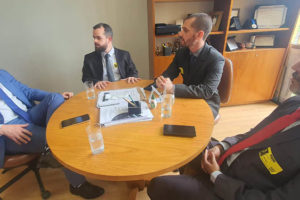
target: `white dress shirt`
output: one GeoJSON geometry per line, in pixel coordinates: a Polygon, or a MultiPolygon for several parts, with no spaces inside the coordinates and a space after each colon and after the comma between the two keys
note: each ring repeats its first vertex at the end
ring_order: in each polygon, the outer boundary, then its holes
{"type": "MultiPolygon", "coordinates": [[[[110,55],[109,60],[112,64],[110,65],[113,66],[113,69],[112,69],[115,80],[116,81],[120,80],[121,76],[120,78],[120,75],[118,67],[118,63],[117,65],[115,54],[114,48],[113,46],[109,53],[108,54],[110,55]]],[[[108,81],[106,66],[105,55],[107,54],[104,52],[102,52],[102,56],[103,70],[103,81],[108,81]]]]}
{"type": "MultiPolygon", "coordinates": [[[[6,123],[18,117],[18,115],[4,102],[5,101],[0,98],[0,112],[2,115],[4,119],[4,123],[6,123]]],[[[4,85],[0,83],[0,87],[4,92],[18,107],[26,112],[27,112],[27,108],[26,105],[10,92],[4,85]]]]}

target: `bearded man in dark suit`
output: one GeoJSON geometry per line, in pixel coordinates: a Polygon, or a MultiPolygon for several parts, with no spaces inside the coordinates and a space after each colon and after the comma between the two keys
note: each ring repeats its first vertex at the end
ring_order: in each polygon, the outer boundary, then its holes
{"type": "Polygon", "coordinates": [[[93,27],[93,34],[95,49],[95,51],[85,55],[83,68],[82,69],[82,81],[93,81],[95,87],[99,89],[103,89],[111,82],[117,81],[123,79],[127,80],[128,83],[134,83],[141,79],[138,78],[138,72],[135,65],[132,60],[129,52],[119,49],[114,47],[112,43],[113,37],[113,32],[111,27],[107,24],[103,23],[99,23],[93,27]]]}

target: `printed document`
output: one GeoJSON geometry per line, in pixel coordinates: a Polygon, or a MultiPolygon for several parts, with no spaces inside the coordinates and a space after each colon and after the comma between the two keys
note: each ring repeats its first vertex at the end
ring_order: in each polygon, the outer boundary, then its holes
{"type": "Polygon", "coordinates": [[[118,105],[113,105],[105,106],[100,108],[100,125],[103,126],[110,126],[119,124],[135,122],[144,121],[149,121],[153,119],[153,116],[151,112],[148,107],[147,103],[143,101],[139,102],[141,103],[141,114],[137,115],[129,115],[128,112],[128,104],[124,99],[122,103],[121,100],[118,105]]]}
{"type": "Polygon", "coordinates": [[[132,101],[140,101],[141,99],[141,94],[143,99],[145,98],[145,94],[143,88],[136,87],[136,88],[125,89],[113,90],[105,91],[101,92],[98,94],[97,107],[100,108],[106,106],[113,105],[117,105],[124,102],[124,98],[128,99],[132,101]]]}

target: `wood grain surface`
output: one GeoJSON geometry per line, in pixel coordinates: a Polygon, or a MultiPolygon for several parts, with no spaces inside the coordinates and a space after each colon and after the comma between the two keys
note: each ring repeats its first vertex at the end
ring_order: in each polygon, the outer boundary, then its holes
{"type": "MultiPolygon", "coordinates": [[[[154,116],[152,121],[141,122],[124,124],[101,128],[104,139],[105,149],[103,153],[94,155],[91,152],[86,132],[86,128],[89,123],[95,123],[99,122],[99,110],[96,106],[96,99],[92,100],[87,100],[85,92],[81,92],[66,102],[58,108],[52,116],[47,127],[47,140],[53,154],[64,166],[74,171],[89,177],[103,180],[120,181],[124,181],[147,180],[159,175],[173,170],[189,162],[199,154],[207,144],[210,138],[213,127],[213,116],[209,107],[205,101],[201,99],[190,99],[176,98],[173,107],[172,118],[162,119],[160,116],[160,107],[151,110],[154,116]],[[188,125],[195,126],[196,130],[197,136],[193,138],[187,138],[167,136],[163,136],[163,124],[188,125]],[[73,125],[65,128],[61,128],[61,121],[70,118],[85,114],[90,114],[90,122],[73,125]]],[[[122,80],[122,81],[111,83],[106,90],[134,87],[140,86],[144,87],[153,81],[143,80],[135,84],[128,84],[122,80]]]]}

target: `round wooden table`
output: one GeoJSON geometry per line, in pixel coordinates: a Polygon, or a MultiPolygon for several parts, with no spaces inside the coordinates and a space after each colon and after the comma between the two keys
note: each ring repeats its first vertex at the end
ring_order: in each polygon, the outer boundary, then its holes
{"type": "MultiPolygon", "coordinates": [[[[89,122],[83,123],[61,128],[61,121],[70,118],[89,113],[91,123],[99,123],[99,110],[96,106],[96,99],[92,100],[87,100],[85,92],[81,92],[64,103],[55,111],[50,120],[47,127],[47,142],[55,158],[67,168],[78,173],[91,178],[112,181],[128,181],[149,180],[154,177],[174,170],[184,165],[200,154],[209,141],[212,131],[214,123],[212,112],[209,106],[204,100],[200,99],[176,98],[173,107],[172,118],[161,118],[160,113],[160,105],[155,109],[151,110],[154,117],[152,121],[139,122],[124,124],[101,128],[104,140],[105,150],[100,154],[92,155],[86,131],[86,127],[89,122]],[[188,125],[195,126],[197,136],[193,138],[188,138],[168,136],[163,135],[163,124],[184,125],[188,125]]],[[[135,84],[128,84],[124,80],[110,83],[106,90],[134,87],[144,87],[152,82],[148,80],[142,80],[135,84]]],[[[147,91],[147,99],[149,94],[147,91]]]]}

